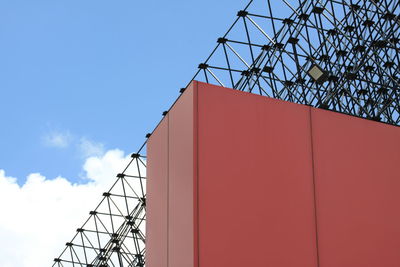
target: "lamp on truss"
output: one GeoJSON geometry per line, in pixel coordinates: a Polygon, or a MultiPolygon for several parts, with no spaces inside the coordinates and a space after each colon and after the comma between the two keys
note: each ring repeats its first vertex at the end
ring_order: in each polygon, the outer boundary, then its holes
{"type": "Polygon", "coordinates": [[[328,80],[328,73],[319,66],[317,64],[313,64],[309,70],[308,69],[308,74],[316,83],[321,84],[328,80]]]}

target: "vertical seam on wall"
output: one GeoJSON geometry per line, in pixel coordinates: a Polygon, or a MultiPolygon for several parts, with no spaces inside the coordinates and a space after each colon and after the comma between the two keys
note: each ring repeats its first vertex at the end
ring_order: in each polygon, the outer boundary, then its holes
{"type": "Polygon", "coordinates": [[[169,193],[170,187],[170,183],[169,179],[170,173],[170,162],[169,158],[170,152],[170,136],[169,117],[170,117],[168,113],[166,117],[167,121],[167,248],[166,246],[167,254],[167,262],[166,266],[169,267],[169,218],[170,216],[169,211],[170,199],[169,200],[170,191],[169,193]]]}
{"type": "Polygon", "coordinates": [[[315,169],[314,154],[314,146],[313,141],[314,143],[313,136],[313,128],[312,109],[313,108],[309,107],[310,131],[311,147],[311,152],[312,172],[313,190],[314,208],[314,212],[315,232],[316,247],[317,259],[317,266],[319,267],[320,266],[319,245],[318,224],[317,208],[316,189],[315,169]]]}
{"type": "Polygon", "coordinates": [[[195,267],[200,267],[200,257],[199,252],[200,248],[199,241],[200,236],[199,233],[199,134],[198,136],[199,123],[198,102],[199,102],[198,95],[198,82],[196,81],[194,86],[195,92],[194,97],[195,103],[195,132],[194,134],[196,142],[195,145],[195,161],[196,189],[196,200],[195,198],[196,204],[196,230],[195,228],[196,234],[196,251],[195,251],[197,259],[196,258],[197,264],[195,267]]]}

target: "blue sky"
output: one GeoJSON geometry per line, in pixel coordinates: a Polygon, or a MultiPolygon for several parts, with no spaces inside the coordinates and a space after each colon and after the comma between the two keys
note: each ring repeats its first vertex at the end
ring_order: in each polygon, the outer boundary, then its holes
{"type": "Polygon", "coordinates": [[[210,0],[196,1],[166,1],[42,0],[0,0],[0,169],[5,170],[6,174],[17,178],[20,184],[24,183],[27,175],[33,172],[39,172],[50,179],[60,175],[78,183],[84,160],[88,155],[96,155],[111,149],[118,148],[126,152],[133,152],[143,143],[145,134],[151,131],[161,118],[162,111],[167,109],[178,95],[179,88],[185,86],[196,70],[197,65],[205,59],[215,45],[217,37],[223,35],[234,19],[237,11],[246,5],[247,1],[210,0]]]}

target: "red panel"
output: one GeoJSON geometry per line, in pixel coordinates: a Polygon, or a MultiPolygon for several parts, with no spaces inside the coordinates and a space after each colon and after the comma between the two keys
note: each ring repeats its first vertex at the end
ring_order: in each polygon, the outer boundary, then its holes
{"type": "Polygon", "coordinates": [[[400,158],[400,128],[299,105],[201,83],[194,82],[178,101],[150,138],[148,146],[147,265],[151,267],[240,267],[244,266],[303,267],[317,267],[317,257],[322,267],[400,267],[400,214],[397,210],[400,202],[400,175],[398,169],[400,158]]]}
{"type": "Polygon", "coordinates": [[[146,248],[149,253],[146,254],[146,266],[151,267],[167,267],[167,227],[168,187],[168,115],[165,118],[157,128],[149,139],[147,147],[147,154],[152,156],[148,157],[147,166],[147,175],[148,179],[147,184],[147,199],[146,248]]]}
{"type": "Polygon", "coordinates": [[[400,214],[399,210],[400,198],[400,174],[399,170],[400,156],[400,128],[322,110],[312,110],[316,184],[317,188],[317,215],[321,266],[328,267],[374,267],[378,266],[393,267],[400,267],[400,214]]]}
{"type": "Polygon", "coordinates": [[[205,84],[198,83],[198,123],[199,217],[199,245],[200,267],[241,267],[245,266],[260,267],[268,266],[279,267],[317,267],[317,259],[314,214],[314,199],[311,152],[310,119],[309,107],[284,102],[268,98],[205,84]]]}
{"type": "Polygon", "coordinates": [[[193,116],[193,88],[188,88],[175,104],[169,113],[169,212],[169,267],[192,267],[194,262],[194,223],[193,218],[194,210],[193,191],[194,169],[193,146],[194,134],[193,129],[194,125],[193,116]]]}

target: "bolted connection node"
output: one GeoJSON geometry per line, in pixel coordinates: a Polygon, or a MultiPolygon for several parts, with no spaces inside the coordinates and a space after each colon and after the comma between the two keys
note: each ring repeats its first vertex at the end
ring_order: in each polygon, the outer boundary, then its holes
{"type": "Polygon", "coordinates": [[[294,20],[289,18],[285,18],[283,21],[284,24],[286,24],[290,25],[294,23],[294,20]]]}
{"type": "Polygon", "coordinates": [[[382,17],[386,20],[394,20],[396,17],[396,15],[390,12],[388,12],[382,17]]]}
{"type": "Polygon", "coordinates": [[[274,69],[274,68],[269,66],[265,66],[263,69],[263,72],[272,73],[274,69]]]}
{"type": "Polygon", "coordinates": [[[125,176],[126,175],[122,173],[118,173],[116,177],[119,178],[124,178],[125,176]]]}
{"type": "Polygon", "coordinates": [[[187,88],[181,88],[179,92],[182,94],[182,92],[183,94],[186,89],[187,88]]]}
{"type": "Polygon", "coordinates": [[[344,77],[349,80],[356,80],[357,78],[357,74],[352,72],[348,72],[344,74],[344,77]]]}
{"type": "Polygon", "coordinates": [[[279,49],[281,49],[285,46],[283,45],[285,44],[281,43],[278,42],[274,44],[274,48],[275,47],[279,49]]]}
{"type": "Polygon", "coordinates": [[[218,38],[217,43],[223,44],[227,42],[228,40],[228,39],[221,37],[222,38],[218,38]]]}
{"type": "Polygon", "coordinates": [[[400,42],[400,39],[398,38],[394,38],[396,37],[392,38],[391,37],[390,42],[396,44],[400,42]]]}
{"type": "Polygon", "coordinates": [[[377,40],[372,42],[372,47],[377,48],[385,48],[387,45],[387,41],[385,40],[377,40]]]}
{"type": "Polygon", "coordinates": [[[363,23],[364,26],[370,27],[374,25],[376,23],[372,20],[366,19],[363,23]]]}
{"type": "Polygon", "coordinates": [[[209,65],[205,63],[200,63],[202,64],[199,64],[198,68],[201,69],[206,69],[210,66],[209,65]]]}
{"type": "Polygon", "coordinates": [[[54,258],[54,262],[61,262],[61,259],[57,258],[54,258]]]}
{"type": "Polygon", "coordinates": [[[322,14],[325,9],[323,7],[319,7],[317,6],[313,8],[312,12],[316,14],[322,14]]]}
{"type": "Polygon", "coordinates": [[[294,82],[292,81],[286,80],[288,81],[284,81],[284,85],[288,87],[290,87],[294,85],[294,82]]]}
{"type": "Polygon", "coordinates": [[[111,196],[111,193],[107,192],[104,192],[103,195],[104,197],[108,197],[111,196]]]}
{"type": "Polygon", "coordinates": [[[295,44],[296,44],[300,41],[299,40],[298,38],[291,37],[288,39],[288,43],[295,44]]]}
{"type": "Polygon", "coordinates": [[[90,211],[89,214],[92,215],[96,215],[97,213],[97,211],[90,211]]]}
{"type": "Polygon", "coordinates": [[[330,36],[336,36],[338,33],[339,32],[335,29],[331,29],[327,31],[327,34],[330,36]]]}
{"type": "Polygon", "coordinates": [[[345,27],[344,26],[344,31],[347,32],[353,32],[355,29],[356,28],[350,25],[345,27]]]}
{"type": "Polygon", "coordinates": [[[240,10],[237,14],[237,16],[242,17],[244,17],[248,15],[248,12],[244,10],[240,10]]]}
{"type": "Polygon", "coordinates": [[[372,117],[368,117],[368,119],[375,121],[380,122],[382,118],[379,116],[370,116],[372,117]]]}
{"type": "Polygon", "coordinates": [[[247,70],[245,70],[241,72],[241,76],[242,75],[247,77],[250,76],[250,72],[247,70]]]}
{"type": "Polygon", "coordinates": [[[161,114],[164,116],[166,116],[168,113],[168,111],[165,111],[161,114]]]}
{"type": "Polygon", "coordinates": [[[132,153],[131,156],[131,158],[139,158],[140,156],[140,154],[138,153],[132,153]]]}
{"type": "Polygon", "coordinates": [[[151,133],[147,133],[145,137],[148,138],[151,136],[151,133]]]}
{"type": "Polygon", "coordinates": [[[311,16],[305,13],[303,13],[299,15],[299,18],[302,20],[307,21],[309,18],[311,16]]]}
{"type": "Polygon", "coordinates": [[[334,75],[330,75],[328,78],[329,81],[333,82],[337,82],[339,79],[339,77],[334,75]]]}
{"type": "Polygon", "coordinates": [[[326,103],[319,103],[318,107],[322,109],[328,109],[329,107],[330,106],[326,103]]]}
{"type": "Polygon", "coordinates": [[[384,67],[387,68],[391,68],[396,65],[395,64],[393,61],[387,61],[386,63],[385,61],[384,67]]]}
{"type": "Polygon", "coordinates": [[[330,59],[329,55],[321,55],[319,59],[321,61],[323,61],[328,62],[330,59]]]}
{"type": "Polygon", "coordinates": [[[263,45],[261,48],[262,50],[267,51],[271,49],[271,46],[269,45],[263,45]]]}
{"type": "Polygon", "coordinates": [[[347,56],[348,52],[344,50],[339,50],[336,52],[337,56],[342,57],[343,57],[347,56]]]}

